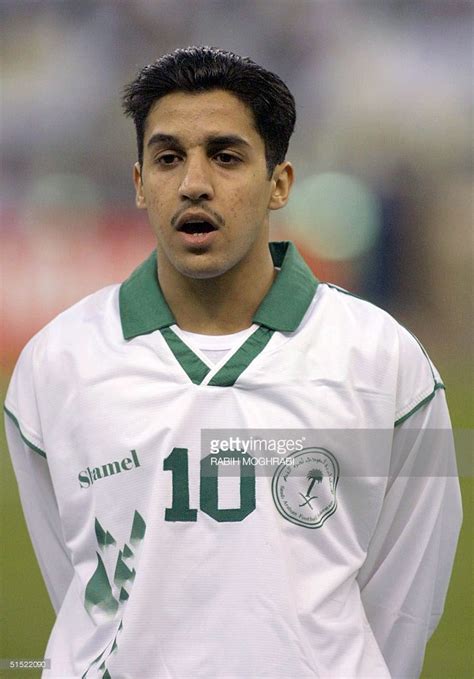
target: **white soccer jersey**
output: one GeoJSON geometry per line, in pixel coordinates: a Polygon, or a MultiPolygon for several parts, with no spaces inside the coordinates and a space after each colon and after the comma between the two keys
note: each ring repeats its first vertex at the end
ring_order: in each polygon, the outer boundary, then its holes
{"type": "Polygon", "coordinates": [[[336,288],[317,282],[291,243],[271,243],[274,264],[282,269],[254,317],[256,328],[216,364],[175,332],[175,321],[159,289],[154,254],[121,285],[104,288],[61,314],[30,341],[18,361],[6,399],[7,434],[29,532],[57,615],[45,655],[52,663],[44,677],[135,679],[377,678],[418,676],[426,642],[441,615],[460,524],[460,500],[448,414],[440,378],[417,341],[385,312],[336,288]]]}

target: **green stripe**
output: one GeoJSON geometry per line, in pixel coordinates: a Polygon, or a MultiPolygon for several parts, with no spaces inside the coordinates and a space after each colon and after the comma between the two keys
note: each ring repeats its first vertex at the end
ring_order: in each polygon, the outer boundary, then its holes
{"type": "Polygon", "coordinates": [[[342,293],[360,300],[372,305],[372,306],[376,306],[376,308],[381,309],[377,305],[370,301],[352,292],[345,289],[338,285],[327,282],[323,282],[321,283],[332,289],[334,289],[342,293]]]}
{"type": "Polygon", "coordinates": [[[199,385],[210,371],[210,369],[169,327],[160,329],[161,333],[175,357],[192,382],[199,385]]]}
{"type": "Polygon", "coordinates": [[[18,421],[11,411],[10,412],[4,404],[5,412],[9,417],[18,429],[22,440],[29,448],[40,455],[46,459],[46,453],[42,450],[36,446],[26,438],[22,432],[18,421]]]}
{"type": "Polygon", "coordinates": [[[213,377],[208,384],[211,386],[219,386],[224,387],[232,386],[245,369],[246,369],[255,358],[264,349],[271,338],[274,331],[265,327],[259,327],[243,344],[233,356],[229,360],[213,377]]]}
{"type": "Polygon", "coordinates": [[[431,361],[424,347],[417,337],[413,334],[410,330],[406,329],[409,333],[414,339],[417,343],[426,359],[430,368],[430,369],[436,389],[436,387],[437,382],[436,378],[432,365],[431,361]]]}
{"type": "Polygon", "coordinates": [[[445,389],[444,384],[440,383],[435,383],[433,391],[426,397],[416,405],[406,414],[400,418],[395,421],[394,426],[397,426],[401,424],[414,414],[417,411],[432,400],[435,394],[438,389],[445,389]]]}

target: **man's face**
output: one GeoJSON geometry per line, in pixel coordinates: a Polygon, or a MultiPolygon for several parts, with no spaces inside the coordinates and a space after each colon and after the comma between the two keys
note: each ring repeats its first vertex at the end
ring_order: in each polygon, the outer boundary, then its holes
{"type": "Polygon", "coordinates": [[[260,253],[268,257],[268,210],[281,208],[286,203],[292,179],[291,166],[286,162],[278,166],[269,179],[266,165],[264,141],[256,131],[251,110],[231,93],[220,90],[196,94],[177,92],[163,97],[151,108],[145,126],[143,163],[142,170],[136,163],[134,171],[137,207],[147,209],[150,222],[157,237],[159,266],[170,266],[185,276],[196,278],[208,278],[220,275],[260,253]]]}

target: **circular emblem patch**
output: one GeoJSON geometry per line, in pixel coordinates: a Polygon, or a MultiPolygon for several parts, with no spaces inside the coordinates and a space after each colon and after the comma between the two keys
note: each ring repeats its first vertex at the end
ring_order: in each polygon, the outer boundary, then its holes
{"type": "Polygon", "coordinates": [[[288,455],[275,471],[272,482],[272,492],[275,504],[281,515],[290,522],[309,528],[320,528],[328,518],[335,512],[337,507],[336,490],[339,477],[339,465],[333,454],[322,448],[308,448],[288,455]]]}

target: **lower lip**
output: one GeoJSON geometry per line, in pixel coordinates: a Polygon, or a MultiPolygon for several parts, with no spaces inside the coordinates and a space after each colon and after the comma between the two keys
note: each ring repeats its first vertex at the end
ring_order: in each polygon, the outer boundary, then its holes
{"type": "Polygon", "coordinates": [[[217,230],[198,234],[190,234],[183,231],[178,231],[179,236],[180,236],[183,243],[188,246],[196,248],[201,248],[206,247],[212,243],[217,234],[217,230]]]}

